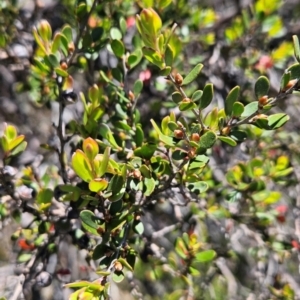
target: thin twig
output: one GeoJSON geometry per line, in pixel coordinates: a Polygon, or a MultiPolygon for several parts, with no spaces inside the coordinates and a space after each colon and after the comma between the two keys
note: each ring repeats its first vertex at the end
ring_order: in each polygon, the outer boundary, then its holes
{"type": "Polygon", "coordinates": [[[167,234],[168,233],[173,231],[181,226],[181,225],[180,221],[179,223],[173,224],[169,226],[167,226],[153,233],[151,237],[154,239],[161,237],[167,234]]]}
{"type": "Polygon", "coordinates": [[[64,135],[63,112],[64,113],[65,106],[63,102],[62,96],[60,96],[59,103],[59,119],[57,128],[57,132],[60,142],[60,149],[58,150],[59,160],[61,167],[62,178],[64,182],[65,183],[69,182],[66,168],[65,158],[65,154],[64,150],[66,141],[64,135]]]}
{"type": "MultiPolygon", "coordinates": [[[[297,80],[297,82],[290,88],[284,92],[279,92],[277,96],[272,99],[268,104],[269,105],[274,106],[278,103],[277,102],[287,97],[287,95],[292,94],[293,91],[295,87],[298,84],[299,80],[297,80]]],[[[244,119],[237,122],[233,124],[230,124],[229,127],[231,128],[239,126],[239,125],[248,124],[249,120],[250,120],[257,115],[261,113],[262,109],[258,108],[256,111],[244,119]]]]}

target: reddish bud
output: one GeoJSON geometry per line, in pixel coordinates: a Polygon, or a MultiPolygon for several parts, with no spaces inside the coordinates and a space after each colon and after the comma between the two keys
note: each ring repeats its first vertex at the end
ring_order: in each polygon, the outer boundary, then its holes
{"type": "Polygon", "coordinates": [[[131,102],[133,102],[135,100],[135,96],[131,90],[128,92],[128,97],[131,102]]]}
{"type": "Polygon", "coordinates": [[[190,150],[189,149],[188,156],[190,159],[191,159],[195,157],[196,156],[196,152],[194,148],[190,150]]]}
{"type": "Polygon", "coordinates": [[[131,16],[127,18],[126,22],[127,28],[133,27],[135,24],[135,17],[133,16],[131,16]]]}
{"type": "Polygon", "coordinates": [[[275,209],[277,213],[277,214],[276,218],[278,222],[283,223],[286,221],[286,215],[288,211],[288,207],[285,205],[278,205],[275,209]]]}
{"type": "Polygon", "coordinates": [[[178,129],[177,129],[175,130],[174,131],[174,137],[178,139],[182,139],[184,136],[184,132],[182,130],[178,129]]]}
{"type": "Polygon", "coordinates": [[[200,139],[200,135],[197,133],[193,133],[190,138],[191,140],[195,142],[199,142],[200,139]]]}
{"type": "Polygon", "coordinates": [[[175,78],[175,83],[180,86],[181,86],[181,85],[183,81],[183,76],[182,78],[181,74],[178,73],[176,74],[174,80],[175,78]]]}
{"type": "Polygon", "coordinates": [[[270,56],[264,55],[262,56],[261,57],[258,62],[255,66],[256,69],[260,71],[264,71],[273,67],[274,63],[273,60],[270,56]]]}
{"type": "Polygon", "coordinates": [[[67,70],[68,68],[68,66],[66,62],[61,62],[60,65],[63,70],[67,70]]]}
{"type": "Polygon", "coordinates": [[[140,170],[136,169],[135,169],[132,174],[134,178],[139,179],[141,179],[141,174],[140,170]]]}
{"type": "Polygon", "coordinates": [[[18,243],[19,247],[23,250],[34,250],[35,248],[36,247],[32,244],[30,244],[23,238],[19,240],[18,243]]]}
{"type": "Polygon", "coordinates": [[[143,71],[139,74],[139,78],[142,82],[143,81],[144,84],[148,84],[151,78],[151,74],[152,75],[150,70],[146,69],[148,70],[143,71]]]}
{"type": "Polygon", "coordinates": [[[287,84],[282,90],[284,92],[295,86],[297,82],[297,79],[292,79],[294,80],[290,80],[287,84]]]}
{"type": "Polygon", "coordinates": [[[300,246],[299,242],[295,241],[297,240],[292,240],[291,242],[291,246],[295,249],[300,250],[300,246]]]}
{"type": "Polygon", "coordinates": [[[261,107],[265,106],[268,102],[268,96],[266,95],[259,98],[259,107],[261,107]]]}

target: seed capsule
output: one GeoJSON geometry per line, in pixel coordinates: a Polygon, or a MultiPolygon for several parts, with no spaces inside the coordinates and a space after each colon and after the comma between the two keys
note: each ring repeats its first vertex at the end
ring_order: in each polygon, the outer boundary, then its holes
{"type": "Polygon", "coordinates": [[[284,92],[285,92],[291,88],[296,85],[297,81],[297,79],[292,79],[294,80],[290,80],[287,84],[282,90],[284,92]]]}
{"type": "Polygon", "coordinates": [[[231,130],[230,127],[226,126],[228,127],[224,127],[221,132],[223,136],[224,135],[228,135],[229,134],[231,130]]]}
{"type": "Polygon", "coordinates": [[[182,130],[178,129],[177,129],[175,130],[174,131],[174,137],[178,139],[183,139],[184,135],[184,132],[182,130]]]}
{"type": "Polygon", "coordinates": [[[259,107],[261,107],[265,106],[268,102],[268,96],[266,95],[259,98],[259,107]]]}
{"type": "Polygon", "coordinates": [[[180,86],[182,85],[183,79],[183,78],[180,73],[177,73],[175,76],[175,83],[180,86]]]}
{"type": "Polygon", "coordinates": [[[199,142],[200,139],[200,135],[197,133],[193,133],[190,138],[191,140],[195,142],[199,142]]]}

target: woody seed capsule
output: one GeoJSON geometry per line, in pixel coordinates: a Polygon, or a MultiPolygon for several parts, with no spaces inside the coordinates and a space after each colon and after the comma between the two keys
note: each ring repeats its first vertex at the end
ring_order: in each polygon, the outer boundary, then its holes
{"type": "Polygon", "coordinates": [[[174,137],[178,139],[182,139],[184,136],[184,132],[182,130],[178,129],[177,129],[175,130],[174,131],[174,137]]]}
{"type": "Polygon", "coordinates": [[[181,74],[178,73],[176,74],[174,80],[175,78],[175,83],[180,86],[181,86],[183,81],[183,76],[182,78],[181,74]]]}
{"type": "Polygon", "coordinates": [[[195,142],[199,142],[200,139],[200,135],[197,133],[193,133],[190,138],[191,140],[195,142]]]}
{"type": "Polygon", "coordinates": [[[264,96],[263,96],[259,98],[259,105],[260,107],[265,106],[268,102],[268,96],[266,95],[264,96]]]}

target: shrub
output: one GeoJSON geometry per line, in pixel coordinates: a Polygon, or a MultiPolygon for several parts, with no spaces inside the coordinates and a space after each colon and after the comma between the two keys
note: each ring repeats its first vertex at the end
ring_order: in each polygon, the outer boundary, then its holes
{"type": "MultiPolygon", "coordinates": [[[[290,214],[291,206],[287,200],[295,198],[288,188],[295,186],[297,149],[288,146],[291,139],[297,144],[298,137],[282,129],[290,116],[278,109],[289,95],[298,93],[300,73],[300,46],[296,35],[289,41],[281,41],[269,55],[259,47],[285,35],[284,20],[276,13],[282,3],[278,0],[266,7],[265,1],[256,1],[252,11],[242,8],[227,19],[219,20],[216,11],[209,7],[195,9],[192,13],[184,1],[119,1],[117,6],[110,1],[64,1],[62,5],[73,12],[55,31],[47,19],[37,20],[32,32],[35,44],[29,71],[24,80],[17,85],[18,92],[27,92],[36,106],[44,107],[58,105],[58,121],[53,124],[55,140],[40,144],[44,156],[52,154],[58,159],[47,163],[44,170],[34,162],[25,166],[18,158],[27,147],[26,136],[19,133],[14,124],[5,124],[1,138],[2,160],[0,179],[1,200],[0,209],[2,221],[13,218],[18,222],[26,212],[31,222],[22,222],[11,238],[19,248],[17,262],[22,264],[21,272],[24,277],[23,292],[26,299],[41,297],[40,288],[51,285],[52,277],[65,283],[65,287],[74,289],[69,299],[108,299],[112,282],[130,281],[132,294],[140,298],[162,296],[166,299],[218,299],[255,296],[265,299],[272,297],[290,299],[299,294],[298,279],[293,279],[293,254],[299,250],[298,232],[294,228],[287,231],[288,218],[298,219],[290,214]],[[59,259],[63,243],[71,239],[71,243],[83,251],[86,275],[76,277],[70,266],[59,259]],[[282,74],[278,86],[268,80],[268,71],[276,67],[282,74]],[[73,118],[64,118],[70,106],[76,112],[73,118]],[[192,49],[193,44],[201,50],[208,57],[203,57],[192,49]],[[58,257],[59,264],[53,267],[51,257],[58,257]],[[286,68],[294,53],[296,61],[286,68]],[[218,40],[222,29],[226,38],[218,40]],[[233,71],[237,78],[230,78],[233,71]],[[106,54],[107,61],[100,58],[106,54]]],[[[4,1],[2,12],[11,12],[1,18],[0,31],[18,14],[8,1],[4,1]]],[[[2,47],[10,45],[17,36],[12,25],[12,36],[4,35],[0,41],[2,47]]]]}

